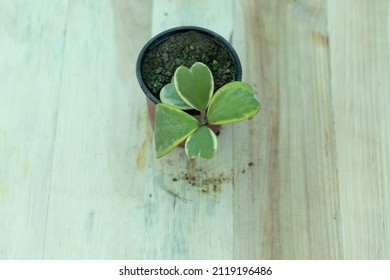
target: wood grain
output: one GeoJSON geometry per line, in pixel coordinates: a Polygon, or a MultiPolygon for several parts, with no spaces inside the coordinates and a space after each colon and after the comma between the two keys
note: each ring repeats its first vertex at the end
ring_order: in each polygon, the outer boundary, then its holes
{"type": "Polygon", "coordinates": [[[235,258],[298,259],[329,258],[340,258],[340,229],[337,174],[332,121],[332,109],[329,79],[329,53],[327,41],[326,12],[325,1],[296,2],[266,1],[244,1],[235,8],[236,20],[241,14],[245,24],[242,29],[239,23],[233,37],[238,33],[241,37],[236,39],[241,42],[240,55],[245,58],[245,79],[254,86],[256,93],[263,106],[260,116],[248,122],[234,126],[235,197],[235,258]]]}
{"type": "Polygon", "coordinates": [[[0,5],[0,57],[1,65],[0,72],[0,170],[0,226],[1,230],[0,247],[0,258],[41,258],[45,239],[45,228],[48,211],[47,206],[51,183],[51,176],[53,169],[53,154],[55,149],[56,135],[56,117],[62,83],[61,70],[64,62],[63,53],[65,42],[66,19],[67,3],[60,3],[54,6],[49,4],[44,11],[38,9],[45,1],[39,1],[35,4],[10,1],[2,1],[0,5]]]}
{"type": "Polygon", "coordinates": [[[342,6],[332,1],[328,3],[329,15],[333,20],[329,22],[330,44],[332,57],[331,62],[332,76],[332,89],[334,100],[336,146],[338,158],[339,192],[342,218],[343,248],[346,259],[390,259],[390,189],[389,173],[390,169],[390,148],[389,135],[390,112],[389,108],[390,102],[390,59],[389,22],[390,2],[386,1],[360,1],[358,6],[349,1],[343,1],[342,6]]]}
{"type": "Polygon", "coordinates": [[[390,195],[389,191],[390,151],[389,133],[390,113],[390,52],[390,5],[389,1],[283,0],[278,1],[256,0],[207,1],[153,0],[51,1],[37,0],[33,2],[6,0],[0,3],[0,259],[390,259],[390,195]],[[135,64],[139,51],[152,35],[177,25],[197,25],[212,29],[231,41],[241,59],[245,80],[251,84],[262,105],[262,111],[249,121],[222,127],[217,155],[212,161],[188,160],[180,148],[160,160],[155,160],[153,132],[149,122],[145,98],[135,77],[135,64]]]}
{"type": "Polygon", "coordinates": [[[206,0],[189,1],[171,0],[164,0],[162,1],[153,1],[152,22],[152,33],[154,35],[167,29],[179,26],[189,26],[193,25],[210,29],[216,32],[229,41],[232,31],[234,18],[232,17],[233,13],[233,0],[216,0],[212,1],[206,0]]]}
{"type": "Polygon", "coordinates": [[[148,38],[149,23],[130,15],[142,11],[146,13],[150,8],[150,4],[139,1],[131,3],[124,1],[91,1],[73,3],[68,10],[66,45],[64,51],[64,62],[62,70],[62,89],[57,110],[56,147],[53,157],[53,166],[44,251],[43,258],[141,258],[143,216],[139,214],[143,208],[144,186],[150,184],[148,170],[142,172],[146,163],[147,151],[144,145],[150,145],[151,139],[149,131],[144,99],[140,96],[136,80],[131,78],[135,76],[135,60],[144,40],[148,38]],[[138,40],[130,39],[137,29],[139,33],[138,40]],[[138,6],[138,11],[133,10],[133,6],[138,6]]]}

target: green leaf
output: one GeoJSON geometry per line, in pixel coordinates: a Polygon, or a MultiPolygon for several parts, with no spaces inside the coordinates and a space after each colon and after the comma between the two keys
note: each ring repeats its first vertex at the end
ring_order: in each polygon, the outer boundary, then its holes
{"type": "Polygon", "coordinates": [[[183,101],[183,99],[179,96],[173,83],[168,83],[170,84],[167,84],[161,89],[160,94],[160,98],[162,102],[173,106],[180,109],[185,110],[193,109],[193,108],[183,101]]]}
{"type": "Polygon", "coordinates": [[[208,122],[211,124],[225,124],[232,123],[244,120],[254,116],[260,109],[260,104],[254,97],[252,88],[246,83],[236,81],[238,82],[232,82],[225,85],[216,92],[211,101],[208,110],[208,122]]]}
{"type": "Polygon", "coordinates": [[[161,103],[156,105],[155,114],[155,141],[157,158],[160,158],[168,153],[180,143],[193,133],[194,131],[198,129],[198,122],[195,118],[188,114],[170,105],[161,103]]]}
{"type": "Polygon", "coordinates": [[[202,126],[191,135],[186,141],[185,145],[185,149],[186,153],[189,158],[194,158],[198,156],[204,159],[208,160],[212,158],[216,152],[217,148],[217,138],[214,132],[209,128],[205,126],[202,126]]]}
{"type": "Polygon", "coordinates": [[[176,69],[174,76],[174,84],[179,95],[187,104],[200,111],[205,111],[207,108],[214,91],[214,82],[212,74],[209,68],[204,64],[200,62],[195,62],[189,70],[186,66],[181,66],[176,69]]]}

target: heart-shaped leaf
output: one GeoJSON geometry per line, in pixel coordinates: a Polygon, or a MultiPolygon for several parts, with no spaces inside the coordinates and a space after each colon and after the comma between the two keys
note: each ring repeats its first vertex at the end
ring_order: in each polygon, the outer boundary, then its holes
{"type": "Polygon", "coordinates": [[[183,101],[183,99],[179,96],[173,83],[168,83],[170,84],[167,84],[161,89],[160,94],[160,100],[164,103],[171,105],[182,110],[188,110],[193,109],[193,108],[183,101]]]}
{"type": "Polygon", "coordinates": [[[217,149],[217,138],[214,132],[209,128],[205,126],[202,126],[191,135],[186,141],[185,145],[185,149],[186,153],[189,158],[194,158],[197,156],[207,160],[211,159],[214,155],[217,149]]]}
{"type": "Polygon", "coordinates": [[[255,115],[260,109],[260,104],[254,97],[252,88],[247,83],[235,81],[227,84],[222,87],[216,92],[211,101],[208,110],[208,122],[211,124],[226,124],[241,121],[249,118],[255,115]]]}
{"type": "Polygon", "coordinates": [[[168,153],[175,147],[184,140],[196,130],[198,129],[198,122],[195,118],[188,114],[170,105],[161,103],[156,105],[155,114],[155,141],[157,158],[160,158],[168,153]]]}
{"type": "Polygon", "coordinates": [[[214,82],[212,74],[209,68],[204,64],[200,62],[195,62],[189,70],[186,66],[181,66],[176,69],[174,76],[174,84],[177,91],[179,95],[187,104],[200,111],[205,111],[207,108],[213,93],[214,89],[214,82]]]}

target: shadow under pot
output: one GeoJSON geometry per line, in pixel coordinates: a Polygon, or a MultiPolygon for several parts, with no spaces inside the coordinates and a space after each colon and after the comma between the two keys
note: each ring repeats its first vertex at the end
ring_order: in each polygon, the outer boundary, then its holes
{"type": "MultiPolygon", "coordinates": [[[[213,75],[214,81],[214,92],[224,85],[232,81],[241,81],[242,75],[241,63],[237,54],[228,41],[216,33],[207,29],[193,26],[184,26],[170,29],[163,32],[150,39],[142,49],[138,57],[136,67],[136,74],[140,86],[147,98],[147,103],[151,124],[154,130],[155,112],[156,104],[161,103],[160,96],[160,92],[164,85],[170,83],[177,68],[183,65],[189,68],[196,62],[201,62],[207,65],[210,69],[213,75]]],[[[200,118],[200,112],[196,110],[184,110],[188,113],[196,118],[200,118]]],[[[216,133],[219,131],[220,125],[208,125],[216,133]]]]}

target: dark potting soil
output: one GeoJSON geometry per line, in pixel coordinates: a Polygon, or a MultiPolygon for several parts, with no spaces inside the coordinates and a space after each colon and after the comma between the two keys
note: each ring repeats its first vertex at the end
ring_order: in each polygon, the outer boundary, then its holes
{"type": "Polygon", "coordinates": [[[210,69],[214,78],[214,88],[216,90],[225,84],[234,80],[236,73],[235,67],[231,58],[223,46],[217,43],[198,32],[194,31],[190,31],[178,34],[170,37],[155,47],[146,54],[141,68],[143,80],[151,92],[159,99],[159,93],[163,86],[171,82],[173,76],[175,71],[179,66],[183,65],[189,68],[196,62],[200,61],[207,65],[210,69]]]}

